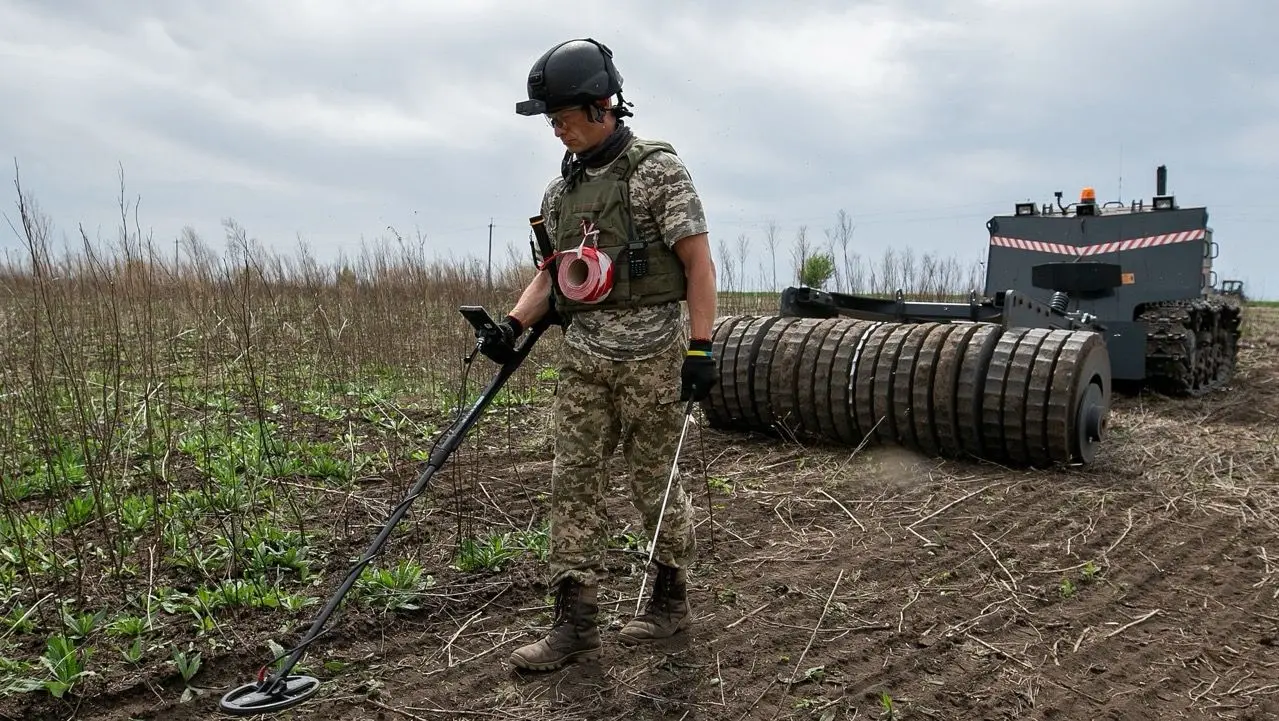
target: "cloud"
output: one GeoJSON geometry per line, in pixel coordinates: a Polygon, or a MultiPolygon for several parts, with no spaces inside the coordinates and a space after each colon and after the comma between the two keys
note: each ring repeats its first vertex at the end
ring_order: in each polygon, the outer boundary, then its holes
{"type": "Polygon", "coordinates": [[[493,0],[452,4],[370,1],[167,3],[9,0],[0,5],[0,89],[9,112],[0,115],[0,154],[21,164],[24,182],[61,228],[84,224],[112,236],[118,165],[157,238],[174,238],[188,224],[216,242],[222,218],[233,217],[262,242],[289,251],[300,234],[324,258],[395,228],[422,231],[441,255],[482,253],[492,217],[498,244],[525,248],[527,223],[563,153],[544,122],[514,115],[529,65],[547,47],[567,37],[592,35],[615,49],[638,133],[670,140],[684,157],[708,205],[713,235],[734,241],[744,232],[761,251],[766,221],[777,220],[785,244],[802,224],[817,238],[842,208],[855,216],[863,255],[889,245],[976,259],[984,251],[984,219],[1026,198],[1043,201],[1090,184],[1105,198],[1152,195],[1154,166],[1165,163],[1181,203],[1208,205],[1222,250],[1219,272],[1279,291],[1279,252],[1270,247],[1257,211],[1279,190],[1275,118],[1279,107],[1278,51],[1263,33],[1279,19],[1279,6],[1232,0],[1209,5],[1181,0],[1081,0],[1066,5],[1018,0],[815,3],[716,2],[546,6],[493,0]]]}

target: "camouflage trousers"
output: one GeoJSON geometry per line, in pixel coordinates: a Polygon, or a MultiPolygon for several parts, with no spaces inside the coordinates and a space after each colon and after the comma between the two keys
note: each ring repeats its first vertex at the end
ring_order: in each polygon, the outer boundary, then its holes
{"type": "MultiPolygon", "coordinates": [[[[685,403],[680,401],[680,371],[684,355],[682,346],[677,342],[664,352],[646,360],[622,362],[609,360],[565,348],[554,405],[555,423],[555,456],[552,479],[549,565],[552,585],[569,576],[587,584],[597,584],[604,569],[603,558],[610,532],[605,502],[610,490],[607,468],[619,444],[629,473],[630,501],[642,517],[646,549],[657,524],[682,427],[685,403]]],[[[687,567],[694,553],[693,502],[678,474],[672,482],[653,559],[672,566],[687,567]]]]}

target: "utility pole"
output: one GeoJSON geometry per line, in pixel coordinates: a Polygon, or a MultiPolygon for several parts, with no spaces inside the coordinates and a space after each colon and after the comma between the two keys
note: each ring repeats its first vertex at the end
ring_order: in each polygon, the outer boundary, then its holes
{"type": "Polygon", "coordinates": [[[492,256],[492,247],[493,225],[492,217],[490,219],[488,241],[488,261],[486,275],[486,281],[489,293],[492,291],[492,280],[491,276],[492,256]]]}

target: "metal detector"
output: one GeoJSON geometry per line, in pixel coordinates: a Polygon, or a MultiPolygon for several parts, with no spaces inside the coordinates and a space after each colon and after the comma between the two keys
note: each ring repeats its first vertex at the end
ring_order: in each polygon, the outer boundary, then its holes
{"type": "Polygon", "coordinates": [[[476,347],[465,360],[468,366],[481,351],[489,358],[503,358],[496,376],[464,416],[454,423],[449,432],[439,440],[430,455],[428,463],[413,487],[397,507],[358,563],[354,566],[341,586],[318,616],[305,636],[287,655],[287,662],[273,674],[267,675],[268,668],[286,655],[281,655],[261,668],[256,682],[242,685],[228,692],[221,698],[220,707],[226,713],[238,716],[249,716],[275,712],[298,705],[316,693],[321,683],[309,675],[289,675],[309,646],[318,638],[325,623],[358,578],[362,571],[380,552],[387,539],[415,500],[424,492],[433,476],[445,463],[502,387],[523,362],[539,338],[554,323],[551,314],[531,326],[528,333],[510,354],[490,355],[483,341],[496,326],[483,307],[465,305],[461,310],[464,317],[475,327],[477,339],[476,347]]]}

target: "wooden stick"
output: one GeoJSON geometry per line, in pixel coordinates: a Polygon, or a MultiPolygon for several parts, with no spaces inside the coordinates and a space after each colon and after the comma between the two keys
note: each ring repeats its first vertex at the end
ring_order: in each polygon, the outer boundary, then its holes
{"type": "Polygon", "coordinates": [[[1127,523],[1125,529],[1121,534],[1106,550],[1103,554],[1103,557],[1107,555],[1117,547],[1121,543],[1131,530],[1133,525],[1132,509],[1129,507],[1127,515],[1127,523]]]}
{"type": "Polygon", "coordinates": [[[793,680],[798,672],[799,668],[811,647],[820,628],[823,620],[828,611],[834,596],[842,580],[845,571],[841,569],[824,606],[822,612],[814,626],[807,644],[796,663],[795,669],[792,675],[793,680]]]}
{"type": "Polygon", "coordinates": [[[864,532],[867,530],[865,528],[860,522],[846,507],[823,489],[819,489],[820,493],[825,496],[834,503],[864,532]]]}
{"type": "Polygon", "coordinates": [[[910,524],[907,528],[912,529],[919,524],[929,520],[958,504],[972,497],[981,493],[998,484],[989,484],[943,506],[936,511],[910,524]]]}
{"type": "Polygon", "coordinates": [[[965,635],[970,639],[978,643],[997,655],[1019,664],[1028,669],[1034,669],[1031,664],[1004,651],[995,647],[966,631],[965,635]]]}
{"type": "Polygon", "coordinates": [[[1161,613],[1161,609],[1154,609],[1146,614],[1120,627],[1106,635],[1106,639],[1112,637],[1128,629],[1146,621],[1158,614],[1161,613]]]}
{"type": "Polygon", "coordinates": [[[1012,585],[1014,591],[1017,590],[1017,583],[1015,579],[986,542],[975,532],[971,532],[974,537],[976,537],[999,567],[1004,571],[1012,585]]]}
{"type": "Polygon", "coordinates": [[[725,627],[726,630],[734,627],[763,610],[771,604],[770,602],[764,604],[740,618],[740,619],[732,623],[725,627]]]}

